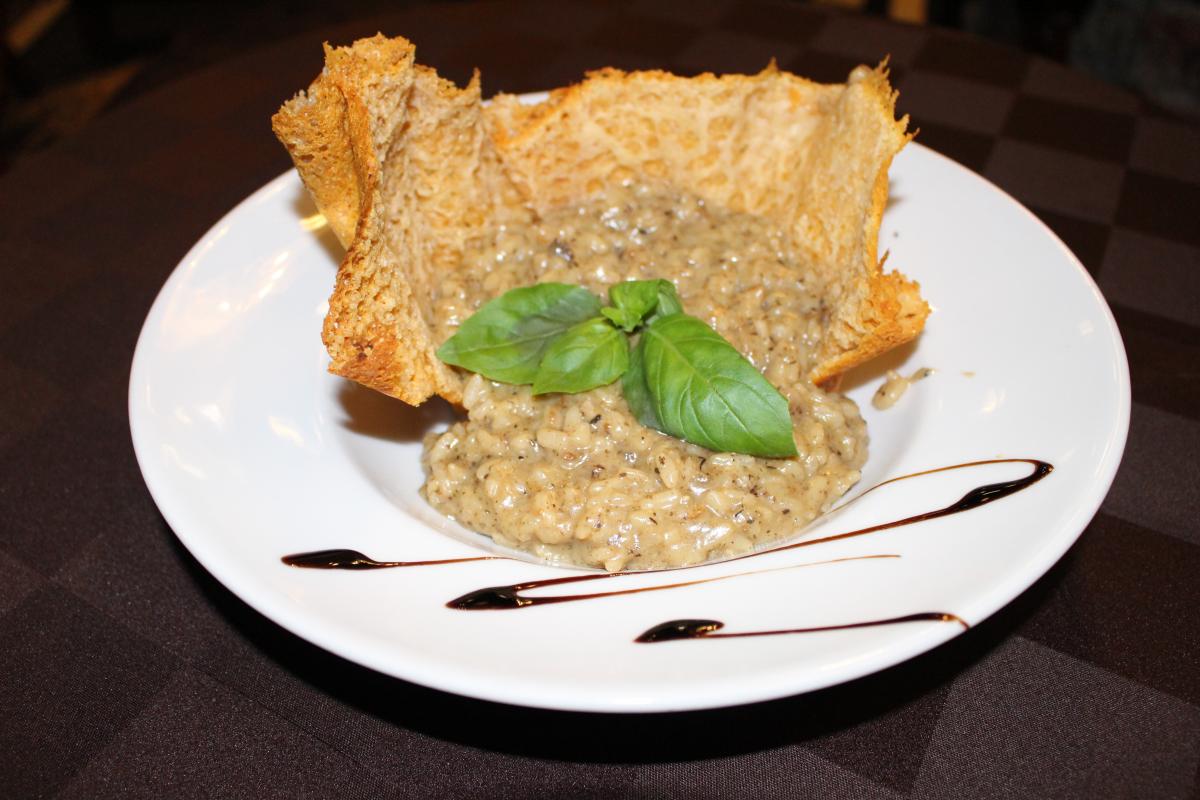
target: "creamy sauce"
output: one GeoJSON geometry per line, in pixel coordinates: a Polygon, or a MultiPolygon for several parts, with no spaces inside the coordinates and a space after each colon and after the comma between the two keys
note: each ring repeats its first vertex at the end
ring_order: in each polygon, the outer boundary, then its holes
{"type": "Polygon", "coordinates": [[[934,371],[929,368],[921,368],[906,377],[895,371],[889,370],[885,381],[875,393],[872,398],[872,406],[879,410],[885,410],[891,408],[905,393],[911,384],[932,375],[934,371]]]}
{"type": "Polygon", "coordinates": [[[463,393],[468,419],[425,439],[426,498],[439,511],[473,529],[548,560],[619,570],[685,566],[714,558],[735,556],[792,534],[829,507],[857,481],[866,456],[866,428],[853,401],[815,387],[807,378],[822,329],[824,308],[808,290],[787,237],[763,218],[713,209],[697,198],[638,187],[619,188],[590,202],[554,211],[533,224],[505,226],[467,246],[463,269],[443,281],[435,312],[434,339],[444,341],[483,303],[514,287],[549,281],[580,284],[604,297],[612,283],[630,279],[671,278],[687,312],[707,321],[764,373],[789,401],[799,457],[778,460],[714,453],[641,426],[630,414],[618,384],[575,395],[532,396],[529,387],[503,385],[472,375],[463,393]]]}

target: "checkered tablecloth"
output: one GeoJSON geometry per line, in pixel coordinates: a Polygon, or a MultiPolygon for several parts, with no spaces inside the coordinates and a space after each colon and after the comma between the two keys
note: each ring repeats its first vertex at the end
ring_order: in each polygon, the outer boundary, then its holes
{"type": "Polygon", "coordinates": [[[545,3],[429,6],[323,31],[227,61],[116,109],[80,137],[19,161],[0,181],[0,797],[436,797],[989,798],[1067,797],[1198,798],[1200,751],[1200,220],[1200,130],[1068,69],[969,37],[789,4],[545,3]],[[268,115],[320,69],[320,39],[343,42],[378,29],[412,37],[423,60],[460,81],[478,64],[488,90],[526,91],[567,83],[594,66],[663,67],[679,71],[758,71],[772,55],[787,69],[823,80],[842,80],[852,66],[890,54],[893,78],[923,142],[987,176],[1027,205],[1059,234],[1097,279],[1120,324],[1132,370],[1134,408],[1125,462],[1099,514],[1067,556],[1012,605],[945,647],[877,675],[806,696],[721,711],[640,717],[584,715],[518,709],[455,697],[380,676],[311,646],[253,612],[208,575],[180,546],[150,500],[133,458],[125,412],[129,363],[141,322],[161,284],[194,240],[236,202],[290,164],[268,129],[268,115]]]}

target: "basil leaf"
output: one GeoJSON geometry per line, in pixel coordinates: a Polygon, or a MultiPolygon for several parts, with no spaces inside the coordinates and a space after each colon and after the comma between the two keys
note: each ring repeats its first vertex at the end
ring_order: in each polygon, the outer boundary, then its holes
{"type": "Polygon", "coordinates": [[[645,382],[662,429],[675,436],[716,451],[731,451],[766,457],[797,455],[787,400],[730,344],[701,320],[682,313],[659,317],[643,330],[645,382]]]}
{"type": "Polygon", "coordinates": [[[606,319],[598,316],[575,326],[557,338],[545,352],[533,383],[533,394],[538,395],[552,392],[577,393],[612,383],[625,372],[629,364],[629,346],[626,334],[610,325],[606,319]]]}
{"type": "Polygon", "coordinates": [[[601,308],[601,314],[619,328],[627,332],[631,332],[641,323],[641,316],[629,309],[610,306],[601,308]]]}
{"type": "Polygon", "coordinates": [[[683,309],[674,284],[668,281],[660,280],[659,285],[657,308],[656,317],[663,317],[675,314],[682,313],[683,309]]]}
{"type": "Polygon", "coordinates": [[[598,316],[600,301],[585,288],[559,283],[543,283],[512,290],[484,305],[461,325],[456,333],[439,348],[436,355],[443,361],[504,383],[525,384],[533,382],[544,353],[555,339],[580,322],[598,316]]]}
{"type": "Polygon", "coordinates": [[[633,414],[643,426],[659,430],[664,430],[656,414],[646,381],[644,365],[645,335],[631,351],[628,368],[622,378],[622,386],[623,394],[633,414]]]}
{"type": "Polygon", "coordinates": [[[660,279],[650,280],[626,281],[612,285],[609,290],[610,305],[602,309],[601,313],[619,327],[628,332],[633,332],[659,305],[661,295],[669,292],[669,296],[674,298],[675,309],[680,311],[673,284],[668,281],[660,279]]]}
{"type": "Polygon", "coordinates": [[[658,306],[660,292],[665,291],[664,286],[669,288],[673,294],[674,288],[668,281],[657,279],[653,280],[623,281],[609,287],[609,298],[614,310],[622,314],[623,321],[619,321],[608,314],[604,314],[629,333],[648,315],[658,306]]]}

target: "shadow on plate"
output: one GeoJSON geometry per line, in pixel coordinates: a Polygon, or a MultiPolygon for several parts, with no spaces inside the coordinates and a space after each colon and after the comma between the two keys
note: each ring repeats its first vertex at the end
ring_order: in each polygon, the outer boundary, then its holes
{"type": "Polygon", "coordinates": [[[920,339],[917,339],[895,348],[851,370],[844,375],[839,388],[839,392],[846,393],[865,384],[881,384],[885,378],[889,370],[899,370],[917,349],[920,339]]]}
{"type": "Polygon", "coordinates": [[[449,423],[461,418],[452,405],[439,398],[433,398],[418,407],[411,406],[401,401],[356,383],[346,381],[338,392],[338,400],[346,415],[342,425],[351,432],[370,437],[400,443],[421,442],[425,434],[441,423],[449,423]]]}
{"type": "MultiPolygon", "coordinates": [[[[1013,635],[1055,591],[1073,562],[1074,549],[1020,597],[986,621],[940,647],[887,670],[825,690],[744,706],[702,711],[650,714],[604,714],[539,710],[465,698],[394,679],[355,664],[306,642],[254,611],[215,580],[187,552],[164,524],[164,534],[202,591],[232,627],[266,658],[317,694],[333,699],[350,713],[373,717],[404,729],[460,745],[523,757],[595,764],[648,764],[728,757],[795,745],[844,761],[861,761],[868,771],[900,751],[920,754],[925,748],[900,747],[899,740],[911,738],[914,730],[932,730],[954,679],[1013,635]]],[[[915,776],[919,757],[913,765],[896,764],[889,767],[915,776]]]]}
{"type": "MultiPolygon", "coordinates": [[[[345,250],[328,224],[324,223],[313,229],[313,235],[327,255],[335,269],[341,262],[345,255],[345,250]]],[[[312,198],[307,191],[301,187],[292,198],[292,209],[300,219],[315,218],[320,212],[312,198]]]]}

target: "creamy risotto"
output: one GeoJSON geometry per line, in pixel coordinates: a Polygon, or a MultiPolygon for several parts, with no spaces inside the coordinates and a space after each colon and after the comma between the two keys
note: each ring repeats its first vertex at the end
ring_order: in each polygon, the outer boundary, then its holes
{"type": "Polygon", "coordinates": [[[641,426],[629,411],[618,383],[580,394],[532,396],[529,386],[510,386],[471,376],[463,397],[469,418],[425,439],[426,500],[445,515],[506,545],[528,551],[545,560],[618,570],[676,567],[737,555],[794,533],[833,504],[857,480],[868,449],[865,425],[853,401],[817,388],[806,377],[822,325],[822,305],[806,288],[786,236],[761,217],[718,210],[691,196],[638,186],[617,188],[589,202],[556,210],[530,225],[507,225],[468,245],[462,271],[443,279],[436,307],[434,339],[442,343],[485,302],[521,285],[551,281],[583,285],[605,299],[609,285],[622,280],[664,278],[674,281],[686,312],[705,320],[761,370],[789,401],[799,457],[771,459],[710,451],[641,426]]]}

